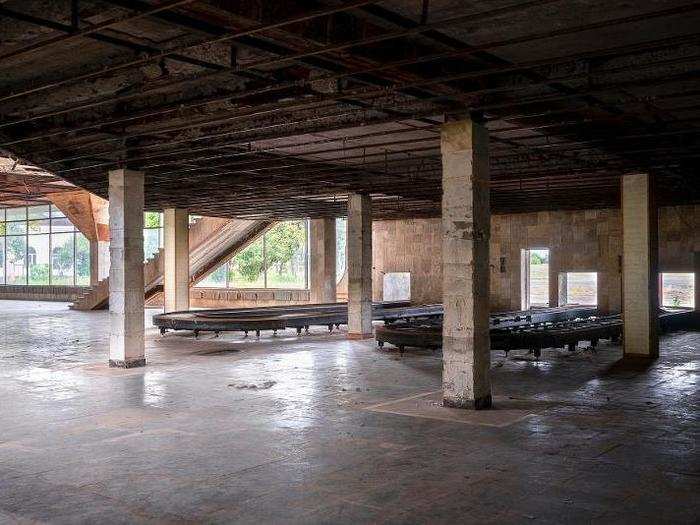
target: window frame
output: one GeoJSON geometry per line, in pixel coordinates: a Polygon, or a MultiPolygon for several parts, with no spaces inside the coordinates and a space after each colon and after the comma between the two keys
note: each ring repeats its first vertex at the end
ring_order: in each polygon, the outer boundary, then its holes
{"type": "Polygon", "coordinates": [[[550,280],[549,266],[552,250],[548,247],[530,247],[521,249],[521,259],[520,263],[521,271],[520,281],[521,297],[521,310],[529,310],[533,308],[546,308],[551,306],[551,302],[549,293],[549,289],[551,285],[550,280]],[[546,300],[542,303],[536,302],[532,303],[532,288],[531,269],[532,263],[531,261],[533,252],[547,252],[547,260],[548,270],[546,276],[547,282],[545,290],[545,296],[546,300]]]}
{"type": "Polygon", "coordinates": [[[659,272],[658,292],[659,296],[658,299],[660,307],[667,308],[675,308],[692,309],[696,307],[695,302],[695,289],[696,281],[694,272],[680,271],[669,271],[667,272],[659,272]],[[686,306],[682,305],[676,306],[672,304],[664,304],[664,275],[683,275],[691,277],[691,306],[686,306]]]}
{"type": "Polygon", "coordinates": [[[195,288],[227,289],[244,291],[249,290],[290,290],[309,291],[310,287],[310,249],[309,245],[310,237],[310,221],[307,219],[297,219],[299,220],[281,221],[276,224],[281,224],[285,222],[304,222],[304,242],[303,246],[304,256],[304,286],[299,288],[293,287],[275,287],[269,286],[267,258],[267,237],[269,230],[265,231],[246,246],[245,250],[254,243],[260,241],[262,244],[262,250],[263,266],[262,271],[263,283],[263,287],[249,287],[237,285],[231,278],[231,264],[234,256],[208,273],[200,282],[204,281],[212,274],[220,268],[225,267],[225,284],[222,286],[216,286],[196,284],[195,288]]]}
{"type": "Polygon", "coordinates": [[[575,305],[595,307],[599,306],[599,271],[580,271],[563,271],[559,273],[558,280],[558,305],[560,306],[575,305]],[[595,295],[595,301],[593,304],[579,303],[571,302],[569,298],[569,276],[572,274],[591,274],[595,275],[595,287],[594,291],[595,295]]]}
{"type": "MultiPolygon", "coordinates": [[[[3,226],[0,236],[4,241],[2,246],[3,252],[3,270],[1,286],[77,286],[84,287],[88,285],[78,284],[78,272],[77,268],[78,252],[78,236],[83,235],[67,216],[60,211],[54,204],[47,203],[29,206],[4,207],[0,209],[0,222],[3,226]],[[68,284],[54,284],[53,264],[54,234],[72,235],[72,282],[68,284]],[[36,284],[30,283],[30,238],[38,238],[44,236],[48,239],[48,283],[36,284]],[[7,268],[8,264],[7,249],[8,244],[7,239],[15,237],[24,239],[24,261],[23,282],[17,283],[8,283],[8,277],[7,268]],[[48,231],[31,233],[30,224],[39,221],[47,221],[48,231]],[[54,231],[54,220],[65,219],[72,228],[54,231]],[[39,218],[30,218],[32,208],[47,208],[49,213],[39,218]],[[13,234],[8,234],[8,224],[21,224],[24,224],[23,233],[13,234]],[[22,209],[24,218],[7,220],[8,209],[13,211],[22,209]]],[[[89,251],[88,253],[88,283],[90,279],[89,251]]]]}
{"type": "MultiPolygon", "coordinates": [[[[153,258],[164,245],[164,212],[154,212],[144,211],[144,224],[143,228],[144,248],[144,263],[153,258]],[[146,255],[146,231],[157,230],[158,232],[158,249],[146,255]],[[159,226],[147,226],[147,217],[149,213],[157,214],[159,218],[158,222],[159,226]]],[[[191,221],[187,223],[191,225],[191,221]]]]}

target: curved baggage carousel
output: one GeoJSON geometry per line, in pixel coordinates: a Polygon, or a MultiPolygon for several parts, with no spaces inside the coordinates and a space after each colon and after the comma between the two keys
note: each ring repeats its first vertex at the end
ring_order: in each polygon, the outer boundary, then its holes
{"type": "MultiPolygon", "coordinates": [[[[347,303],[329,303],[325,304],[301,305],[295,306],[206,310],[172,312],[153,316],[153,323],[163,334],[169,330],[186,330],[193,331],[196,337],[200,332],[216,332],[235,331],[247,333],[254,332],[259,336],[262,331],[273,331],[295,329],[298,334],[312,326],[327,326],[329,331],[347,323],[348,314],[347,303]]],[[[412,306],[407,302],[373,302],[373,319],[391,323],[401,319],[421,319],[442,318],[442,304],[430,305],[412,306]]]]}
{"type": "MultiPolygon", "coordinates": [[[[543,348],[566,348],[570,351],[574,351],[580,342],[587,341],[594,351],[600,339],[619,340],[622,334],[623,323],[620,315],[598,316],[595,308],[566,307],[542,309],[529,312],[513,312],[491,316],[490,323],[491,350],[501,350],[508,354],[511,350],[524,349],[539,357],[543,348]]],[[[390,343],[402,353],[406,347],[427,348],[433,350],[442,347],[442,318],[435,318],[430,320],[416,320],[408,319],[376,329],[376,339],[379,347],[383,347],[385,343],[390,343]]],[[[693,310],[679,310],[659,309],[659,327],[662,332],[697,326],[697,315],[693,310]]]]}

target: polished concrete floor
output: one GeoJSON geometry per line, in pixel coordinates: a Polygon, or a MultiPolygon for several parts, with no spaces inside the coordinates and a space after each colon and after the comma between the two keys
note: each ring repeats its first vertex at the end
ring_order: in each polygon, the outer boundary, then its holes
{"type": "Polygon", "coordinates": [[[602,345],[597,353],[547,350],[540,361],[493,352],[493,388],[497,408],[488,414],[449,410],[438,406],[441,360],[428,352],[409,352],[402,358],[391,352],[377,350],[371,341],[351,342],[320,330],[302,338],[291,334],[254,340],[235,335],[218,338],[169,334],[163,337],[148,328],[146,369],[114,370],[107,369],[107,312],[75,313],[62,304],[0,301],[0,523],[232,523],[699,523],[700,513],[699,332],[682,332],[662,338],[662,358],[650,365],[618,363],[620,347],[602,345]]]}

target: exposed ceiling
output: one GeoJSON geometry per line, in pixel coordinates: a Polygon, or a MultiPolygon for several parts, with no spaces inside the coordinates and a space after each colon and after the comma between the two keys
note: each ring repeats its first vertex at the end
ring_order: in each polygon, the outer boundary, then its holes
{"type": "Polygon", "coordinates": [[[454,0],[320,1],[206,0],[8,0],[0,4],[0,148],[106,198],[108,170],[126,166],[146,172],[146,205],[152,209],[179,205],[201,215],[276,218],[343,215],[348,191],[371,192],[377,217],[437,216],[440,206],[439,128],[444,120],[475,114],[485,119],[490,130],[492,205],[495,212],[618,206],[620,174],[642,170],[656,174],[661,204],[700,202],[697,179],[700,109],[700,4],[679,1],[567,0],[474,1],[454,0]]]}
{"type": "Polygon", "coordinates": [[[44,170],[35,166],[22,163],[19,159],[0,156],[0,207],[7,207],[43,204],[51,202],[47,195],[61,193],[67,191],[74,191],[75,187],[71,184],[44,170]]]}

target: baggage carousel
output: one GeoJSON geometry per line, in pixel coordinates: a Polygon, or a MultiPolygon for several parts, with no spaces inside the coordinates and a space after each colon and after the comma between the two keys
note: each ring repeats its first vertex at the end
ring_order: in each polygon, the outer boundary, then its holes
{"type": "MultiPolygon", "coordinates": [[[[243,332],[247,334],[253,332],[258,336],[264,331],[276,332],[282,330],[293,329],[299,334],[313,326],[327,326],[330,332],[342,325],[346,325],[348,316],[347,303],[327,303],[306,305],[182,311],[160,314],[153,316],[153,323],[164,335],[168,330],[179,331],[193,331],[196,337],[201,332],[243,332]]],[[[412,305],[408,302],[377,302],[372,304],[373,320],[384,322],[386,327],[404,326],[408,323],[441,325],[443,313],[443,304],[412,305]]],[[[509,329],[526,325],[535,325],[578,317],[594,315],[596,309],[588,307],[562,307],[493,314],[490,318],[491,328],[509,329]]]]}
{"type": "MultiPolygon", "coordinates": [[[[604,316],[598,315],[595,308],[565,307],[492,315],[490,321],[491,350],[501,350],[508,354],[511,350],[524,349],[538,358],[543,348],[566,348],[573,352],[581,342],[589,342],[589,349],[595,350],[600,339],[616,341],[622,337],[623,320],[619,314],[604,316]]],[[[434,350],[442,346],[442,318],[434,318],[429,320],[405,319],[376,329],[376,339],[379,347],[383,347],[385,343],[393,344],[402,354],[407,347],[426,348],[434,350]]],[[[677,309],[659,309],[659,325],[662,332],[699,326],[696,311],[677,309]]]]}
{"type": "MultiPolygon", "coordinates": [[[[252,331],[258,336],[264,331],[276,332],[281,330],[294,329],[299,334],[313,326],[326,326],[331,331],[341,325],[347,325],[348,311],[346,303],[319,304],[275,307],[183,311],[161,314],[153,316],[153,323],[163,334],[170,330],[184,330],[193,331],[196,337],[201,332],[243,332],[247,334],[252,331]]],[[[400,320],[416,319],[427,320],[441,318],[443,311],[442,304],[413,306],[408,302],[377,302],[372,305],[373,319],[391,323],[400,320]]]]}

